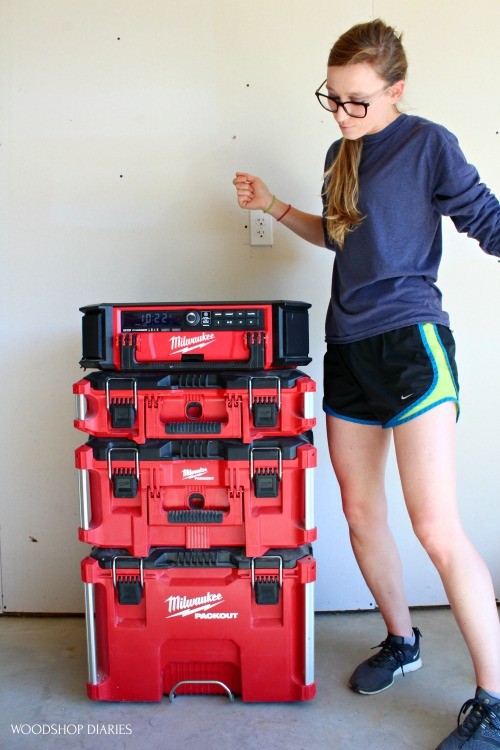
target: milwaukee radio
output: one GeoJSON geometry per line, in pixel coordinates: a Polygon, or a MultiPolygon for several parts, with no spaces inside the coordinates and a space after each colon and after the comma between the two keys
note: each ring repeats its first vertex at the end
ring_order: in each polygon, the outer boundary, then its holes
{"type": "Polygon", "coordinates": [[[75,451],[80,501],[79,540],[94,547],[80,565],[85,595],[89,677],[86,689],[90,699],[112,701],[159,701],[165,696],[223,693],[247,701],[305,701],[314,698],[314,583],[317,571],[311,545],[316,538],[313,472],[318,460],[312,437],[315,382],[298,368],[309,364],[308,303],[291,301],[104,304],[82,307],[82,367],[95,369],[73,385],[76,428],[87,434],[87,442],[75,451]]]}
{"type": "Polygon", "coordinates": [[[84,315],[82,323],[83,343],[81,366],[106,370],[132,371],[156,369],[172,370],[253,369],[263,370],[301,366],[309,364],[308,303],[289,301],[229,303],[112,304],[93,305],[81,308],[84,315]]]}

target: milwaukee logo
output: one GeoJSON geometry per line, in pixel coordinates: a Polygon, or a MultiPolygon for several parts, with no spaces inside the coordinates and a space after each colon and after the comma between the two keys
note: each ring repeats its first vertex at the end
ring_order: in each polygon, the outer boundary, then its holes
{"type": "Polygon", "coordinates": [[[201,467],[196,469],[182,469],[182,479],[188,480],[213,481],[215,477],[211,476],[204,476],[208,473],[208,468],[201,467]]]}
{"type": "Polygon", "coordinates": [[[170,596],[165,601],[168,606],[169,614],[165,617],[168,619],[175,617],[185,617],[193,615],[195,619],[236,619],[239,613],[219,612],[213,613],[207,611],[225,602],[221,593],[214,593],[208,592],[204,595],[199,597],[189,598],[185,596],[170,596]]]}
{"type": "Polygon", "coordinates": [[[224,601],[221,593],[213,594],[208,591],[206,595],[194,598],[189,598],[185,596],[171,596],[166,599],[168,606],[168,610],[171,614],[168,617],[185,616],[201,611],[204,611],[220,604],[224,601]]]}
{"type": "Polygon", "coordinates": [[[196,349],[202,348],[213,342],[216,337],[214,333],[205,333],[205,332],[197,336],[188,337],[186,336],[173,336],[170,341],[171,347],[171,354],[184,353],[196,349]]]}

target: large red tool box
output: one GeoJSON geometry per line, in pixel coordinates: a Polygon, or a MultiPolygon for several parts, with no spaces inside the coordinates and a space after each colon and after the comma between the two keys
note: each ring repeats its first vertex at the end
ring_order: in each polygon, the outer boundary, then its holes
{"type": "Polygon", "coordinates": [[[91,373],[74,385],[76,419],[75,427],[97,437],[127,438],[139,443],[167,437],[207,437],[236,438],[248,442],[264,437],[299,435],[314,427],[313,398],[316,387],[315,382],[299,370],[269,372],[151,373],[123,374],[98,371],[91,373]]]}
{"type": "Polygon", "coordinates": [[[157,548],[146,559],[130,558],[121,550],[94,550],[82,563],[82,576],[85,586],[89,678],[87,695],[94,700],[127,701],[160,701],[164,695],[197,694],[227,693],[232,700],[235,693],[245,701],[277,702],[310,700],[315,696],[314,669],[314,612],[313,589],[317,569],[309,546],[293,550],[272,550],[264,557],[252,559],[244,556],[243,550],[190,551],[168,548],[157,548]]]}
{"type": "Polygon", "coordinates": [[[76,450],[76,465],[79,477],[81,525],[79,531],[79,540],[101,547],[122,547],[135,556],[147,556],[151,547],[171,545],[206,549],[219,546],[244,546],[250,556],[260,555],[273,547],[296,547],[315,540],[313,486],[313,469],[316,465],[316,449],[304,436],[261,440],[246,444],[236,440],[191,440],[149,441],[142,445],[126,440],[108,440],[93,438],[76,450]]]}
{"type": "Polygon", "coordinates": [[[237,302],[102,304],[83,307],[82,334],[83,341],[82,366],[107,370],[132,371],[154,369],[171,370],[254,369],[259,370],[282,369],[309,364],[308,303],[291,301],[273,301],[269,302],[237,302]]]}

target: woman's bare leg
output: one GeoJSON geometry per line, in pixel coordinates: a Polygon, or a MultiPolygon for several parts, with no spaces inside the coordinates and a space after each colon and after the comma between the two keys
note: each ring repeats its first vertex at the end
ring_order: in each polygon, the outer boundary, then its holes
{"type": "Polygon", "coordinates": [[[411,621],[403,585],[402,567],[398,550],[387,521],[387,505],[384,485],[385,469],[392,432],[376,426],[355,423],[327,415],[327,433],[332,464],[340,487],[344,512],[348,523],[352,548],[363,576],[379,608],[389,633],[401,636],[412,636],[411,621]]]}
{"type": "Polygon", "coordinates": [[[439,572],[451,607],[472,657],[478,685],[489,691],[500,693],[500,626],[491,577],[484,562],[464,532],[459,516],[456,497],[455,460],[455,431],[456,409],[453,402],[440,405],[413,420],[394,428],[394,438],[400,476],[407,506],[415,532],[439,572]]]}

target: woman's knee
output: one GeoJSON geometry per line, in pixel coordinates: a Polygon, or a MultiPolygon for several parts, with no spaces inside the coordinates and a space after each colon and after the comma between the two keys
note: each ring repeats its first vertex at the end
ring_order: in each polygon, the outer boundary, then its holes
{"type": "Polygon", "coordinates": [[[387,526],[387,504],[384,490],[374,492],[373,488],[355,489],[351,489],[341,488],[342,506],[345,518],[351,531],[360,533],[364,532],[375,533],[378,528],[387,526]]]}
{"type": "Polygon", "coordinates": [[[451,522],[445,523],[440,521],[425,519],[418,519],[413,521],[413,531],[434,564],[439,569],[443,569],[454,560],[457,550],[463,543],[465,539],[465,534],[461,525],[459,522],[451,522]]]}

